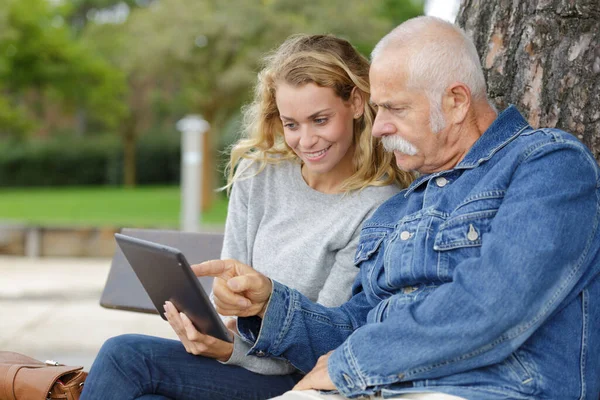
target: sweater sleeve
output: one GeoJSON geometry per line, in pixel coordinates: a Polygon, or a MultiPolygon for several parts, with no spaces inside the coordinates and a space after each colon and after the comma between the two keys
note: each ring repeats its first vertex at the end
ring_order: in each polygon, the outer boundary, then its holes
{"type": "Polygon", "coordinates": [[[244,263],[250,265],[247,240],[248,208],[250,185],[250,179],[234,182],[229,200],[226,220],[223,247],[221,253],[221,259],[235,259],[244,263]]]}
{"type": "Polygon", "coordinates": [[[336,307],[342,304],[350,298],[351,294],[351,288],[354,281],[359,270],[353,263],[354,256],[357,248],[360,230],[360,225],[356,231],[355,231],[351,240],[346,246],[338,251],[335,256],[335,261],[318,296],[317,302],[327,307],[336,307]]]}
{"type": "MultiPolygon", "coordinates": [[[[223,246],[221,252],[221,259],[235,259],[249,265],[249,258],[247,246],[247,215],[250,185],[248,181],[238,181],[233,184],[229,201],[226,222],[223,246]]],[[[225,324],[236,317],[220,316],[225,324]]],[[[214,306],[214,294],[211,289],[209,297],[214,306]]],[[[239,167],[247,168],[247,164],[239,167]]]]}
{"type": "Polygon", "coordinates": [[[284,359],[272,358],[262,358],[252,355],[247,355],[253,345],[238,335],[234,335],[234,346],[232,354],[229,360],[221,363],[223,364],[240,366],[250,371],[265,375],[286,375],[297,371],[293,365],[284,359]]]}
{"type": "MultiPolygon", "coordinates": [[[[249,199],[252,177],[234,182],[229,201],[223,248],[221,254],[222,259],[230,258],[238,260],[251,266],[251,262],[248,252],[248,237],[247,232],[249,199]]],[[[246,355],[252,346],[239,336],[235,334],[233,351],[229,360],[221,363],[240,366],[253,372],[265,375],[284,375],[297,371],[290,363],[282,359],[262,358],[246,355]]],[[[248,168],[247,162],[243,161],[239,168],[248,168]]],[[[221,317],[225,320],[232,317],[221,317]]],[[[211,301],[213,296],[211,291],[211,301]]]]}

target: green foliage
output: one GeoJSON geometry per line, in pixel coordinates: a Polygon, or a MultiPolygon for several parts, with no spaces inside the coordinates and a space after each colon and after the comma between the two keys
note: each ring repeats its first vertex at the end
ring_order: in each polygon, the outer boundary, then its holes
{"type": "Polygon", "coordinates": [[[14,140],[24,137],[34,128],[35,124],[27,118],[25,110],[14,107],[4,98],[0,97],[0,137],[4,136],[9,139],[14,140]]]}
{"type": "Polygon", "coordinates": [[[423,14],[425,0],[379,0],[377,7],[377,14],[389,20],[392,26],[396,26],[406,20],[423,14]]]}
{"type": "Polygon", "coordinates": [[[139,5],[144,6],[151,4],[154,0],[71,0],[63,2],[60,6],[67,21],[73,32],[78,36],[87,25],[89,19],[99,12],[115,11],[118,8],[124,8],[131,9],[139,5]]]}
{"type": "Polygon", "coordinates": [[[114,142],[85,141],[55,140],[47,142],[14,143],[0,147],[0,180],[1,186],[38,186],[88,184],[101,184],[105,182],[108,163],[110,155],[118,152],[118,148],[114,142]]]}
{"type": "Polygon", "coordinates": [[[61,9],[53,7],[45,0],[8,0],[0,4],[0,58],[0,111],[3,117],[0,121],[0,134],[15,136],[28,126],[21,121],[26,118],[42,121],[45,104],[51,101],[58,101],[66,111],[73,110],[78,107],[86,107],[92,117],[105,121],[107,125],[115,125],[124,111],[122,100],[125,88],[124,78],[120,71],[112,67],[100,56],[91,52],[72,37],[69,26],[65,24],[61,9]],[[27,117],[19,110],[28,107],[27,117]]]}
{"type": "MultiPolygon", "coordinates": [[[[172,105],[170,110],[160,109],[175,119],[189,112],[202,113],[218,132],[227,119],[238,112],[240,106],[248,100],[262,57],[293,33],[332,33],[347,38],[362,52],[368,56],[374,44],[402,18],[410,17],[422,11],[422,3],[398,0],[386,0],[383,4],[361,0],[334,0],[303,2],[295,0],[266,0],[259,2],[240,0],[217,1],[211,0],[160,0],[147,7],[133,9],[125,25],[114,25],[89,23],[83,35],[86,41],[128,76],[129,86],[136,92],[148,90],[146,97],[161,95],[172,105]]],[[[146,116],[149,112],[150,103],[130,97],[130,113],[146,116]]]]}
{"type": "MultiPolygon", "coordinates": [[[[123,173],[123,148],[117,136],[106,136],[81,138],[59,137],[43,141],[13,142],[5,142],[0,145],[0,187],[46,186],[93,185],[121,185],[123,173]]],[[[141,184],[174,184],[178,182],[180,165],[180,150],[178,136],[159,135],[142,139],[137,145],[139,178],[141,184]]]]}

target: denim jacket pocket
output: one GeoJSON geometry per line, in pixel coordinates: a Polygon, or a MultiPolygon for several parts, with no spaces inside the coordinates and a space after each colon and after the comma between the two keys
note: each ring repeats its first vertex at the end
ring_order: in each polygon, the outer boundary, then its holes
{"type": "Polygon", "coordinates": [[[490,229],[493,218],[498,210],[486,210],[460,215],[449,219],[441,225],[435,237],[433,249],[438,253],[438,273],[440,279],[451,279],[454,267],[459,263],[468,258],[480,256],[480,248],[482,244],[483,237],[490,229]]]}
{"type": "Polygon", "coordinates": [[[374,231],[361,235],[354,260],[354,265],[359,268],[362,279],[363,289],[368,293],[382,300],[382,294],[380,289],[376,283],[376,279],[372,276],[379,270],[384,246],[383,243],[387,235],[386,231],[374,231]]]}
{"type": "Polygon", "coordinates": [[[450,219],[441,225],[434,241],[434,250],[439,251],[445,251],[460,248],[481,246],[483,234],[489,231],[492,220],[498,210],[487,210],[461,215],[450,219]]]}
{"type": "Polygon", "coordinates": [[[354,260],[354,265],[357,266],[362,262],[369,259],[379,248],[385,237],[387,233],[383,232],[373,232],[361,236],[357,249],[354,260]]]}

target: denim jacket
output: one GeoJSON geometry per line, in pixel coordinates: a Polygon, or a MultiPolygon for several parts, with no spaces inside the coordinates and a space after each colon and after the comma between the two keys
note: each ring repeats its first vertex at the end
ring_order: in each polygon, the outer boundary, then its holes
{"type": "Polygon", "coordinates": [[[309,372],[320,356],[334,349],[328,361],[328,373],[341,394],[350,397],[378,393],[386,397],[409,392],[439,391],[471,399],[598,399],[600,384],[600,169],[590,152],[575,137],[555,129],[532,129],[513,106],[502,112],[455,168],[418,178],[410,187],[391,198],[364,224],[354,262],[360,269],[350,301],[340,307],[329,309],[311,302],[302,295],[276,282],[263,321],[256,317],[239,319],[238,326],[242,335],[255,344],[248,354],[286,358],[302,371],[309,372]]]}

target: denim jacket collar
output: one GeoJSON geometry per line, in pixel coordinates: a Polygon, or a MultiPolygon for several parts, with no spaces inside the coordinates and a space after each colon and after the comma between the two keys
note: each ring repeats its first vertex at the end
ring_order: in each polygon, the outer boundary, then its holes
{"type": "Polygon", "coordinates": [[[501,112],[491,125],[475,143],[461,162],[451,170],[441,171],[431,174],[421,176],[416,179],[404,193],[405,198],[423,183],[431,179],[457,169],[471,169],[490,159],[495,153],[519,135],[529,125],[514,105],[510,105],[508,108],[501,112]]]}

